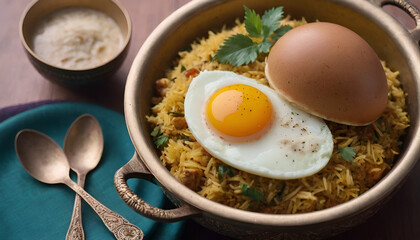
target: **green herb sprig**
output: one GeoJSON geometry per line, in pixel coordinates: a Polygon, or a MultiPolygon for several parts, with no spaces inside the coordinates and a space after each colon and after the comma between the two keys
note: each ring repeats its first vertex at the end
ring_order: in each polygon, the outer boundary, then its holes
{"type": "Polygon", "coordinates": [[[232,176],[236,175],[236,171],[233,169],[229,167],[223,165],[219,165],[218,168],[218,176],[219,180],[223,179],[223,178],[227,173],[230,177],[234,177],[232,176]]]}
{"type": "Polygon", "coordinates": [[[156,147],[157,148],[161,149],[167,145],[169,140],[169,136],[165,135],[161,133],[161,128],[162,127],[158,126],[154,128],[154,129],[150,134],[153,138],[153,142],[156,147]]]}
{"type": "Polygon", "coordinates": [[[234,66],[238,66],[255,61],[260,53],[268,53],[272,45],[282,36],[288,31],[293,28],[289,25],[280,26],[283,15],[283,7],[272,8],[272,9],[265,11],[262,17],[253,10],[251,10],[244,5],[245,13],[245,17],[244,21],[245,27],[248,33],[248,36],[241,34],[237,34],[225,39],[224,43],[218,50],[212,60],[222,63],[230,64],[234,66]]]}
{"type": "Polygon", "coordinates": [[[264,199],[264,194],[260,191],[257,189],[245,184],[241,184],[241,186],[242,194],[252,199],[253,200],[260,201],[264,199]]]}
{"type": "Polygon", "coordinates": [[[341,155],[343,158],[344,159],[348,162],[353,162],[356,154],[355,151],[356,150],[352,147],[345,147],[338,150],[338,151],[341,155]]]}

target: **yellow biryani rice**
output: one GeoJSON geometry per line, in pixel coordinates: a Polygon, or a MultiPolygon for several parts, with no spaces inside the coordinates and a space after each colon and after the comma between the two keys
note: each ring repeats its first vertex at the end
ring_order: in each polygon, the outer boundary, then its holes
{"type": "MultiPolygon", "coordinates": [[[[227,37],[237,33],[246,33],[243,23],[237,21],[236,26],[231,29],[224,28],[218,33],[209,32],[209,36],[191,44],[191,50],[179,52],[179,58],[172,69],[168,70],[165,78],[156,80],[156,88],[159,95],[153,99],[152,114],[147,117],[153,128],[159,126],[163,134],[169,136],[168,144],[161,150],[161,161],[176,178],[187,186],[206,198],[235,208],[266,213],[287,214],[308,212],[328,208],[355,198],[365,192],[381,179],[392,167],[395,155],[399,155],[399,148],[401,144],[401,137],[409,126],[409,120],[405,104],[406,93],[402,90],[397,71],[392,71],[382,62],[387,78],[389,93],[387,107],[381,118],[372,124],[364,127],[356,127],[327,122],[334,139],[334,149],[333,154],[327,166],[317,173],[308,177],[292,180],[278,180],[258,176],[236,169],[233,176],[227,174],[219,180],[218,171],[219,165],[225,165],[219,160],[208,154],[199,143],[195,141],[194,137],[188,129],[182,114],[184,110],[184,98],[191,80],[198,71],[209,70],[227,70],[252,78],[263,84],[268,85],[264,72],[265,64],[264,60],[265,56],[259,56],[258,60],[248,65],[236,67],[211,61],[211,58],[227,37]],[[244,195],[241,189],[242,184],[248,185],[264,193],[264,199],[258,202],[244,195]],[[347,146],[353,147],[356,153],[354,162],[347,162],[337,150],[347,146]]],[[[298,20],[284,19],[283,23],[296,27],[306,23],[306,19],[298,20]]]]}

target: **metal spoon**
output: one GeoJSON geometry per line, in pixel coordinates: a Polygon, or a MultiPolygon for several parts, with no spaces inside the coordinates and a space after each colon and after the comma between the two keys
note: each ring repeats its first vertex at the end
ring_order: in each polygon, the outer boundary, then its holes
{"type": "MultiPolygon", "coordinates": [[[[77,183],[82,189],[84,186],[87,173],[94,169],[100,161],[102,155],[104,142],[101,128],[99,123],[96,118],[89,114],[84,114],[77,118],[72,124],[68,130],[65,138],[63,147],[71,169],[77,174],[77,183]]],[[[81,197],[76,193],[72,217],[68,231],[67,230],[66,240],[84,240],[85,236],[82,223],[81,210],[81,197]]]]}
{"type": "Polygon", "coordinates": [[[49,184],[56,184],[61,183],[66,185],[72,189],[86,201],[100,217],[106,226],[114,235],[118,239],[143,239],[144,235],[142,231],[136,226],[130,223],[126,219],[104,206],[90,195],[82,188],[72,181],[69,175],[70,167],[64,152],[58,144],[52,139],[46,135],[36,131],[27,129],[19,131],[15,139],[15,147],[17,155],[22,165],[31,176],[40,181],[49,184]]]}

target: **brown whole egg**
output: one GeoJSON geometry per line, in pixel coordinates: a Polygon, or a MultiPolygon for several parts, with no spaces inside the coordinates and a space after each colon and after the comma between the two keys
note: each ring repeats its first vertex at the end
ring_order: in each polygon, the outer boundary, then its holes
{"type": "Polygon", "coordinates": [[[304,25],[291,30],[278,40],[272,48],[268,57],[265,72],[270,85],[274,88],[287,100],[298,107],[312,114],[331,121],[351,125],[367,125],[380,117],[386,106],[388,93],[387,80],[379,58],[367,42],[354,32],[342,26],[336,24],[323,22],[317,22],[304,25]]]}

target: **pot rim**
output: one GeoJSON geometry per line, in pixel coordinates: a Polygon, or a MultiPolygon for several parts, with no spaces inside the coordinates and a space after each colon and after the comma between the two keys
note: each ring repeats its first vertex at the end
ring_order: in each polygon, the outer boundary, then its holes
{"type": "MultiPolygon", "coordinates": [[[[413,141],[405,146],[406,151],[399,156],[400,161],[395,164],[389,173],[370,189],[356,198],[333,207],[308,213],[288,214],[269,214],[252,212],[233,208],[205,198],[188,188],[171,175],[159,160],[155,161],[156,153],[148,138],[148,134],[142,135],[141,126],[146,120],[140,116],[137,103],[137,88],[140,84],[139,74],[147,65],[147,57],[157,48],[155,39],[158,39],[182,22],[184,17],[192,14],[197,11],[224,2],[220,0],[208,0],[204,1],[191,1],[174,12],[163,21],[148,37],[137,54],[130,69],[125,89],[124,108],[128,131],[137,153],[152,174],[167,190],[186,203],[200,210],[205,214],[215,215],[222,218],[244,223],[250,223],[268,226],[299,226],[316,224],[333,221],[339,217],[350,217],[368,209],[382,200],[386,196],[392,193],[407,176],[416,163],[420,154],[420,148],[417,147],[420,140],[420,132],[419,125],[413,121],[410,131],[413,141]]],[[[420,94],[420,69],[415,67],[420,65],[420,54],[419,49],[409,32],[390,15],[369,1],[363,0],[342,0],[340,4],[364,15],[375,16],[370,18],[375,24],[379,25],[387,32],[397,33],[394,41],[402,42],[409,58],[408,62],[416,84],[416,92],[420,94]]],[[[414,100],[420,105],[419,95],[414,100]]]]}

